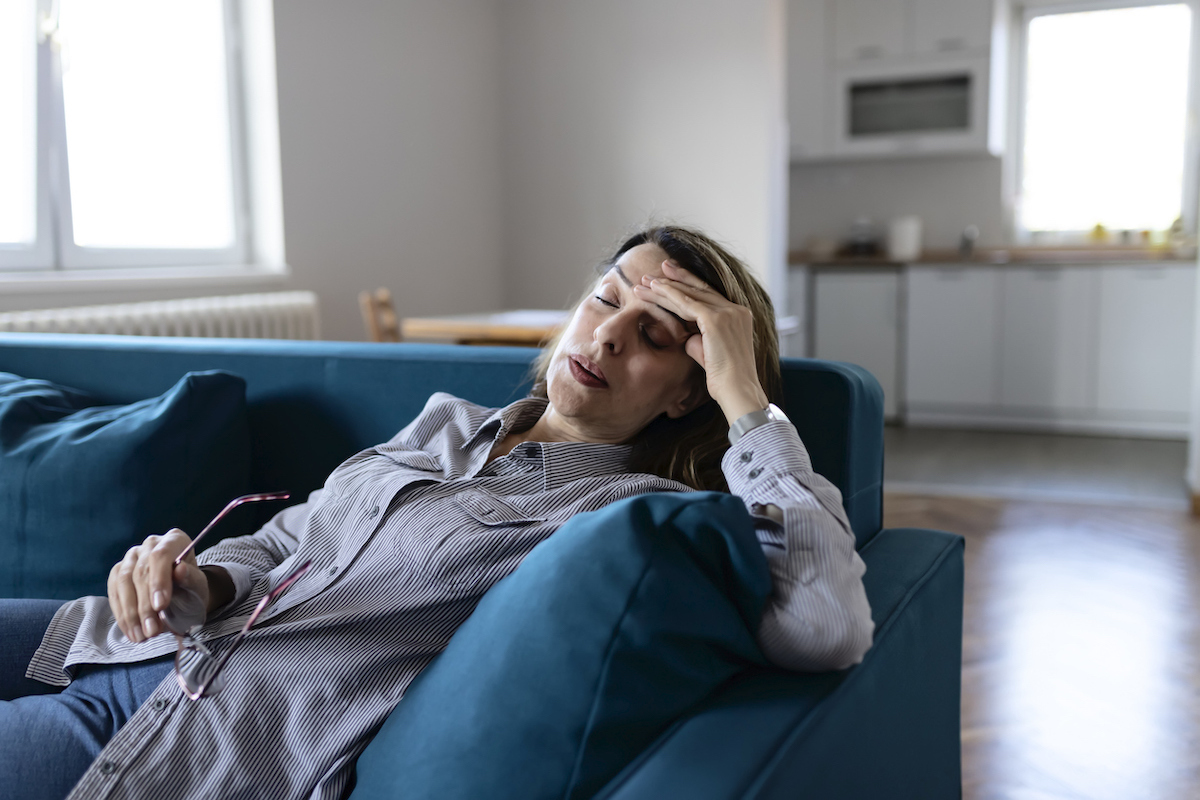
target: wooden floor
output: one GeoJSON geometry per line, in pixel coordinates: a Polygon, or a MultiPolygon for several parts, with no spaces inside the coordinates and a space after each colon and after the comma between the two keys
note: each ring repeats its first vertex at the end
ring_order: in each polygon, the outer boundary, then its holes
{"type": "Polygon", "coordinates": [[[888,493],[885,497],[885,523],[888,527],[919,526],[952,531],[966,536],[966,558],[962,729],[964,798],[971,800],[1200,800],[1200,533],[1200,522],[1181,511],[1086,504],[888,493]]]}

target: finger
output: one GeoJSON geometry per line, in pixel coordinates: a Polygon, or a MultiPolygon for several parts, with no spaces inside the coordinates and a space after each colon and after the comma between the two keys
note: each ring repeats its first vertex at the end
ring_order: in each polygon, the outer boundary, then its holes
{"type": "MultiPolygon", "coordinates": [[[[191,538],[182,530],[178,528],[173,528],[162,536],[164,548],[170,551],[172,560],[178,557],[178,553],[185,551],[191,543],[191,538]]],[[[188,550],[187,555],[180,561],[194,564],[196,563],[195,550],[188,550]]]]}
{"type": "Polygon", "coordinates": [[[150,587],[159,583],[155,576],[155,572],[160,568],[152,548],[147,552],[142,554],[134,571],[134,583],[137,593],[137,614],[139,618],[143,634],[148,639],[158,634],[161,630],[155,609],[152,604],[152,591],[150,587]]]}
{"type": "Polygon", "coordinates": [[[668,280],[656,279],[648,286],[635,286],[635,294],[642,298],[661,305],[688,321],[698,321],[706,309],[714,309],[718,306],[712,300],[713,296],[722,299],[713,292],[708,296],[703,295],[696,289],[668,280]]]}
{"type": "Polygon", "coordinates": [[[129,640],[138,643],[144,639],[137,613],[137,593],[133,581],[133,573],[136,568],[138,548],[131,548],[123,560],[114,567],[116,575],[113,581],[114,587],[110,594],[114,616],[118,626],[129,640]]]}
{"type": "Polygon", "coordinates": [[[698,363],[702,369],[706,369],[706,364],[704,354],[703,334],[692,334],[685,343],[685,352],[698,363]]]}
{"type": "MultiPolygon", "coordinates": [[[[167,608],[171,600],[173,589],[173,575],[176,568],[175,560],[180,552],[190,544],[190,540],[182,530],[176,528],[161,537],[151,537],[154,541],[150,555],[153,562],[147,587],[151,608],[156,612],[167,608]]],[[[189,557],[184,559],[183,563],[194,564],[194,559],[189,552],[189,557]]]]}
{"type": "Polygon", "coordinates": [[[662,263],[664,275],[701,291],[713,291],[712,287],[695,275],[672,260],[667,260],[662,263]]]}

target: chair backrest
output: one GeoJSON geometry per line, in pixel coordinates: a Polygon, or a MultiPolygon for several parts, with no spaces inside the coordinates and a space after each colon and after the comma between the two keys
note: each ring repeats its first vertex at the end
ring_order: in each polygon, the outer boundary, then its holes
{"type": "MultiPolygon", "coordinates": [[[[251,468],[253,490],[287,489],[298,495],[318,487],[337,464],[358,450],[389,438],[419,412],[432,392],[445,391],[488,406],[504,405],[527,394],[529,365],[538,351],[530,348],[410,344],[373,344],[330,342],[167,338],[58,334],[0,333],[0,371],[49,380],[96,394],[116,404],[158,395],[189,370],[224,369],[246,378],[254,461],[251,468]]],[[[784,408],[806,444],[815,469],[838,486],[860,546],[880,530],[882,501],[882,393],[876,380],[859,366],[809,359],[783,359],[784,408]]]]}
{"type": "Polygon", "coordinates": [[[398,318],[395,311],[391,293],[387,288],[381,287],[372,292],[364,291],[359,294],[360,308],[369,340],[375,342],[401,342],[401,333],[398,318]]]}

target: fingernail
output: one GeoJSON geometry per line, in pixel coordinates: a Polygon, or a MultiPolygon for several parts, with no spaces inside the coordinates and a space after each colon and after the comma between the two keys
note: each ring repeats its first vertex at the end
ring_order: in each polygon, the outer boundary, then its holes
{"type": "Polygon", "coordinates": [[[153,621],[147,617],[143,624],[143,629],[147,638],[150,638],[154,635],[153,630],[153,621]]]}
{"type": "Polygon", "coordinates": [[[156,610],[162,610],[165,606],[165,594],[160,590],[154,592],[153,599],[153,605],[156,610]]]}

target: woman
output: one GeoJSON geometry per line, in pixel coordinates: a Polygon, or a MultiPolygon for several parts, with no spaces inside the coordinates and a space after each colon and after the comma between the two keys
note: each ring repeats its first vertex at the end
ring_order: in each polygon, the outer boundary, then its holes
{"type": "Polygon", "coordinates": [[[224,541],[173,566],[191,540],[177,529],[132,548],[110,574],[108,598],[84,598],[58,608],[27,671],[30,677],[69,688],[59,694],[0,703],[0,768],[48,796],[130,796],[340,796],[360,751],[420,670],[434,658],[485,592],[571,516],[643,492],[726,488],[747,501],[775,583],[757,638],[769,660],[794,670],[843,668],[859,661],[871,642],[872,624],[861,580],[864,571],[836,489],[813,471],[796,431],[769,402],[779,396],[780,378],[771,302],[743,265],[709,238],[688,229],[665,227],[647,230],[625,241],[539,362],[533,395],[502,409],[486,409],[448,395],[434,395],[419,416],[389,441],[346,460],[307,502],[284,510],[257,533],[224,541]],[[304,560],[313,566],[281,595],[225,669],[222,692],[189,702],[169,675],[175,643],[159,615],[181,586],[198,596],[209,613],[199,636],[218,652],[268,591],[280,586],[304,560]]]}

